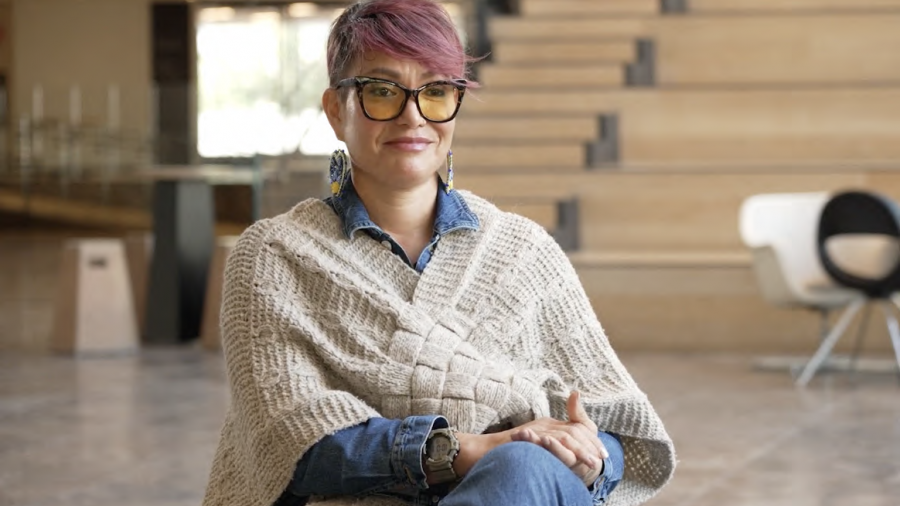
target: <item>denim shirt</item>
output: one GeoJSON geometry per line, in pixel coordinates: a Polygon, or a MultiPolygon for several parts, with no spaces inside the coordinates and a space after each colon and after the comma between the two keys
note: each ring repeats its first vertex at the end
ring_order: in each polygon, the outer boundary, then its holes
{"type": "MultiPolygon", "coordinates": [[[[311,496],[361,496],[379,494],[399,496],[416,505],[434,505],[448,491],[446,486],[428,486],[422,463],[422,456],[428,434],[433,430],[450,426],[443,416],[412,416],[402,420],[375,418],[325,437],[305,453],[297,465],[290,485],[275,506],[304,506],[311,496]]],[[[462,230],[479,230],[480,221],[457,192],[446,193],[446,184],[439,179],[433,237],[414,266],[399,244],[371,220],[351,181],[347,181],[340,195],[325,200],[341,219],[344,233],[349,240],[358,240],[353,236],[358,230],[389,248],[408,265],[420,273],[426,268],[443,236],[462,230]]],[[[621,479],[624,469],[624,453],[619,438],[601,431],[598,435],[610,454],[604,461],[604,469],[591,488],[596,505],[602,504],[621,479]]]]}
{"type": "Polygon", "coordinates": [[[350,240],[356,240],[355,235],[357,231],[363,231],[366,235],[388,247],[409,266],[421,274],[430,261],[441,237],[460,230],[478,230],[480,226],[479,218],[471,211],[463,198],[455,191],[447,192],[445,183],[438,177],[438,187],[436,199],[436,211],[432,239],[419,256],[418,261],[413,265],[403,248],[388,234],[372,221],[352,182],[352,179],[348,179],[340,194],[325,200],[341,219],[344,234],[350,240]]]}

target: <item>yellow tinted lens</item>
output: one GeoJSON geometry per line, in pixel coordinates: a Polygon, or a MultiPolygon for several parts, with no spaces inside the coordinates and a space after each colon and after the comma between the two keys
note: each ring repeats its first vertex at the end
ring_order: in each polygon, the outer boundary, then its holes
{"type": "Polygon", "coordinates": [[[445,121],[452,117],[456,111],[459,98],[459,90],[454,86],[446,84],[433,84],[423,89],[419,94],[419,104],[422,114],[426,119],[434,121],[445,121]]]}
{"type": "Polygon", "coordinates": [[[390,84],[378,82],[366,83],[362,89],[363,105],[368,116],[377,120],[385,120],[395,118],[400,112],[406,95],[404,91],[396,86],[390,84]]]}

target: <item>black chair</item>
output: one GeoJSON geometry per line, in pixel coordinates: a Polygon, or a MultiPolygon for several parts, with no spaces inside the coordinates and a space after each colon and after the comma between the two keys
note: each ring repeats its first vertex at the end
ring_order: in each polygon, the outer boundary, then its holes
{"type": "MultiPolygon", "coordinates": [[[[827,359],[836,343],[844,333],[855,315],[865,306],[866,310],[860,329],[860,339],[864,333],[870,315],[871,303],[877,303],[883,312],[899,366],[900,362],[900,327],[893,312],[892,305],[900,306],[893,296],[900,291],[900,206],[886,197],[874,193],[858,191],[849,191],[836,194],[825,204],[819,219],[817,246],[819,257],[826,272],[839,284],[861,293],[860,299],[852,302],[829,333],[797,379],[797,386],[805,386],[827,359]]],[[[860,344],[858,340],[854,357],[858,356],[860,344]]]]}

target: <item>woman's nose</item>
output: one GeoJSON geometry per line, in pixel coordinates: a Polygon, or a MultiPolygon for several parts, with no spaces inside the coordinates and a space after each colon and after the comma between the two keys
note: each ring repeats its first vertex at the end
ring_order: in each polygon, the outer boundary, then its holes
{"type": "Polygon", "coordinates": [[[410,95],[409,99],[405,105],[404,109],[398,119],[402,124],[412,126],[422,126],[426,121],[425,119],[420,113],[416,102],[418,98],[414,95],[410,95]]]}

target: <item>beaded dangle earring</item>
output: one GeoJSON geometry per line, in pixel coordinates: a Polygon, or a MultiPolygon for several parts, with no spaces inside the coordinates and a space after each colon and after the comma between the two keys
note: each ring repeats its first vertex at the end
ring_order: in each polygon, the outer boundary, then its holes
{"type": "Polygon", "coordinates": [[[351,164],[350,159],[345,151],[340,149],[334,151],[331,157],[329,174],[331,191],[333,196],[338,196],[342,191],[347,177],[350,171],[351,164]]]}
{"type": "Polygon", "coordinates": [[[447,160],[447,165],[448,177],[446,185],[446,192],[449,194],[454,188],[454,182],[453,159],[452,149],[451,151],[448,151],[447,160]]]}

